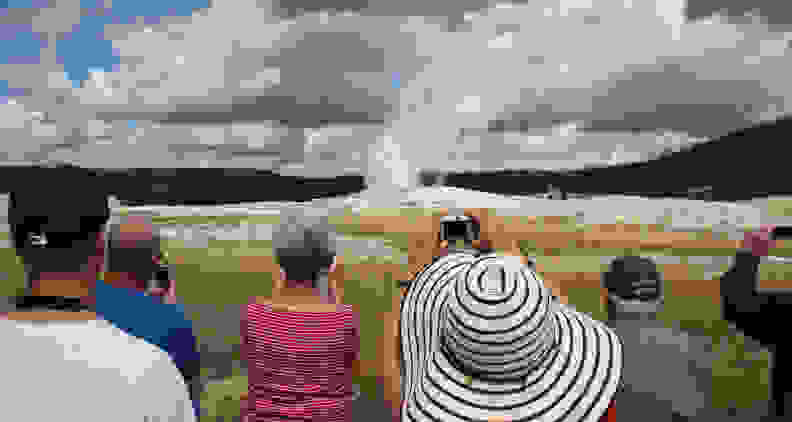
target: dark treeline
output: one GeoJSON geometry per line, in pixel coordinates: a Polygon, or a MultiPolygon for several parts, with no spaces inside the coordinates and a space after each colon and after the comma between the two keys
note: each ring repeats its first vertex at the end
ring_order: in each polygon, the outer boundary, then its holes
{"type": "Polygon", "coordinates": [[[445,185],[509,195],[530,195],[547,192],[550,185],[564,192],[591,195],[623,194],[650,197],[681,197],[717,201],[737,201],[772,195],[788,195],[792,193],[792,185],[786,172],[789,163],[787,142],[792,136],[792,117],[743,129],[713,140],[693,145],[685,149],[645,162],[603,167],[595,167],[569,171],[542,171],[520,170],[479,173],[451,173],[445,176],[445,185]]]}
{"type": "MultiPolygon", "coordinates": [[[[562,172],[521,170],[472,173],[452,173],[438,176],[426,171],[421,178],[422,184],[439,184],[507,195],[533,195],[547,192],[550,185],[566,193],[589,195],[623,194],[650,197],[682,197],[718,201],[737,201],[772,195],[791,195],[792,186],[786,173],[788,165],[787,140],[792,134],[792,117],[741,130],[708,142],[696,144],[685,150],[665,155],[646,162],[562,172]]],[[[333,178],[306,178],[280,175],[270,171],[251,169],[117,169],[47,168],[39,166],[0,166],[0,192],[8,192],[18,189],[35,189],[36,184],[60,180],[70,172],[89,172],[104,191],[131,205],[217,205],[231,203],[265,201],[281,201],[298,202],[358,193],[365,189],[364,176],[350,175],[333,178]]],[[[81,182],[72,185],[75,191],[83,189],[81,182]]]]}
{"type": "MultiPolygon", "coordinates": [[[[114,195],[129,205],[217,205],[231,203],[263,201],[283,201],[298,202],[357,193],[365,188],[364,177],[355,175],[332,178],[305,178],[281,175],[267,171],[251,169],[90,169],[75,167],[62,167],[50,168],[38,166],[0,167],[0,191],[7,192],[23,189],[34,189],[38,184],[64,180],[68,175],[80,173],[80,182],[65,185],[73,187],[77,198],[87,183],[109,195],[114,195]],[[85,182],[84,174],[90,174],[89,182],[85,182]]],[[[64,192],[63,198],[68,198],[68,192],[64,192]]]]}

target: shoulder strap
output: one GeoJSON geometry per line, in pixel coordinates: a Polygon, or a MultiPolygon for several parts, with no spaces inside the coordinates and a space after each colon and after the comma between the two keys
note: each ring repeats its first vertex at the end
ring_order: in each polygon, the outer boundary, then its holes
{"type": "Polygon", "coordinates": [[[12,299],[13,307],[15,312],[26,311],[45,310],[78,312],[85,311],[94,311],[94,306],[83,302],[80,298],[73,297],[67,298],[68,297],[45,296],[27,295],[25,296],[18,296],[12,299]]]}

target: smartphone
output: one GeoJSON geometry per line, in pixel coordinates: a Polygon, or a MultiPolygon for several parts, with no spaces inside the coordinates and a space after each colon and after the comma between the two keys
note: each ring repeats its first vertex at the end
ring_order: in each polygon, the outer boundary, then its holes
{"type": "MultiPolygon", "coordinates": [[[[782,276],[782,280],[778,280],[776,275],[770,276],[770,274],[779,271],[787,272],[777,265],[773,264],[792,264],[792,258],[786,257],[768,256],[762,258],[759,267],[756,285],[757,292],[770,294],[779,293],[789,293],[792,289],[792,281],[788,281],[788,276],[782,276]]],[[[792,239],[792,226],[779,226],[774,228],[770,237],[774,240],[792,239]]]]}
{"type": "Polygon", "coordinates": [[[792,226],[779,226],[773,228],[772,235],[772,239],[792,239],[792,226]]]}
{"type": "Polygon", "coordinates": [[[461,241],[465,248],[473,248],[472,240],[478,240],[479,236],[479,228],[477,223],[472,217],[466,216],[446,216],[441,219],[440,241],[447,241],[450,247],[461,241]]]}
{"type": "Polygon", "coordinates": [[[170,279],[169,270],[167,265],[159,265],[152,278],[148,284],[148,289],[156,288],[160,288],[166,290],[170,289],[170,279]]]}
{"type": "MultiPolygon", "coordinates": [[[[458,215],[456,216],[445,216],[441,218],[441,224],[439,236],[440,241],[447,241],[449,245],[449,251],[454,252],[459,252],[470,253],[478,256],[483,253],[490,253],[493,249],[475,249],[473,246],[473,240],[479,240],[480,232],[480,227],[478,223],[474,218],[464,215],[458,215]],[[459,243],[463,244],[460,247],[459,243]]],[[[396,285],[400,288],[409,288],[411,281],[407,280],[398,280],[396,285]]]]}

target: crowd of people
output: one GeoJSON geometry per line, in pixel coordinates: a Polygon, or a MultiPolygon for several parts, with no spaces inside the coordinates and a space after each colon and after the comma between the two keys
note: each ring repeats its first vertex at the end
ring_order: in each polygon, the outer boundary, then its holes
{"type": "MultiPolygon", "coordinates": [[[[503,245],[494,234],[497,223],[484,211],[465,211],[477,221],[482,233],[473,245],[484,253],[456,253],[438,239],[440,215],[435,218],[416,261],[414,276],[384,315],[381,376],[394,421],[692,421],[712,418],[710,376],[712,360],[705,347],[657,320],[665,299],[662,275],[651,259],[633,256],[617,258],[603,275],[609,319],[601,322],[575,308],[556,285],[541,278],[513,241],[503,245]]],[[[148,283],[163,258],[159,239],[150,218],[128,216],[112,220],[106,196],[87,177],[67,176],[9,194],[9,225],[14,249],[23,262],[27,279],[25,293],[15,298],[1,318],[3,410],[10,420],[195,421],[201,416],[201,359],[193,327],[178,299],[175,279],[164,288],[148,283]]],[[[332,229],[325,219],[286,215],[273,235],[274,254],[281,271],[270,297],[251,297],[240,309],[241,352],[248,367],[248,388],[239,401],[242,421],[349,421],[359,393],[354,384],[360,373],[360,316],[344,299],[343,263],[334,246],[332,229]]],[[[721,279],[724,318],[774,350],[771,393],[774,415],[783,418],[790,388],[783,358],[782,336],[773,323],[791,303],[784,294],[761,294],[754,289],[759,261],[774,244],[769,228],[747,234],[733,266],[721,279]]]]}

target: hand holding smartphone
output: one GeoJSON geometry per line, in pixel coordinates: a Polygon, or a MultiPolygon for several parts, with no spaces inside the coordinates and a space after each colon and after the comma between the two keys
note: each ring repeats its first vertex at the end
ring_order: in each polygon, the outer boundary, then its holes
{"type": "Polygon", "coordinates": [[[766,257],[774,242],[774,237],[773,232],[775,231],[775,227],[770,225],[763,225],[758,231],[748,232],[745,233],[742,247],[751,251],[752,254],[757,257],[766,257]]]}
{"type": "Polygon", "coordinates": [[[174,282],[171,278],[166,256],[163,254],[153,257],[153,261],[156,266],[156,270],[147,284],[146,291],[149,295],[161,297],[165,303],[175,303],[175,287],[174,282]]]}
{"type": "Polygon", "coordinates": [[[460,251],[474,251],[473,241],[479,239],[480,232],[480,228],[477,223],[472,217],[465,215],[459,216],[448,216],[442,217],[439,236],[439,242],[448,242],[449,249],[460,251]]]}
{"type": "MultiPolygon", "coordinates": [[[[751,248],[753,255],[765,258],[762,260],[768,264],[792,264],[792,257],[769,256],[769,248],[778,247],[777,241],[781,240],[792,239],[792,226],[769,226],[764,228],[758,233],[753,234],[751,248]]],[[[781,280],[763,280],[762,272],[760,263],[759,275],[757,278],[757,291],[764,293],[779,293],[789,291],[789,282],[781,280]]]]}

